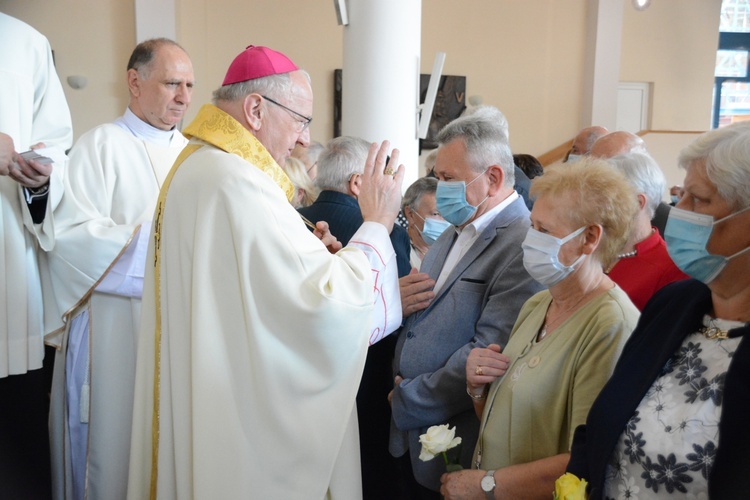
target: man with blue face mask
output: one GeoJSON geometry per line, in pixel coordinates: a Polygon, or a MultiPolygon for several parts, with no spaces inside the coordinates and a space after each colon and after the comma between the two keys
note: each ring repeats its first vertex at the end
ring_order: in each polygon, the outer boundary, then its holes
{"type": "Polygon", "coordinates": [[[391,394],[392,418],[390,449],[405,471],[404,480],[410,480],[409,498],[439,498],[440,476],[446,470],[441,460],[421,462],[419,436],[431,425],[448,423],[464,443],[458,458],[466,469],[469,465],[480,426],[471,399],[466,393],[465,367],[468,354],[473,347],[484,347],[493,343],[504,346],[523,302],[543,287],[530,277],[523,264],[522,244],[529,227],[529,211],[514,189],[514,161],[504,133],[495,121],[480,114],[462,117],[448,124],[438,135],[439,146],[435,168],[438,184],[436,192],[437,210],[452,226],[445,230],[432,246],[422,262],[421,271],[400,279],[404,322],[399,332],[394,361],[395,387],[391,394]]]}

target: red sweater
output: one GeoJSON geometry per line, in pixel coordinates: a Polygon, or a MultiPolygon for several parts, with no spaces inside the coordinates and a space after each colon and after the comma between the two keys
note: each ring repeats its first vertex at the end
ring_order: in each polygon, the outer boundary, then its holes
{"type": "Polygon", "coordinates": [[[653,231],[650,237],[635,245],[637,253],[634,257],[627,257],[619,260],[609,273],[609,277],[624,290],[638,309],[642,310],[654,293],[667,284],[679,280],[689,278],[673,262],[667,252],[665,241],[657,231],[653,231]]]}

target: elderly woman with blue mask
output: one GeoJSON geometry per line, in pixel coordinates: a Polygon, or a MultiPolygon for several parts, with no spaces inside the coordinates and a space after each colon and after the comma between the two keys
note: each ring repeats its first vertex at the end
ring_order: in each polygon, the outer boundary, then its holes
{"type": "Polygon", "coordinates": [[[531,276],[549,288],[531,297],[524,305],[513,328],[509,342],[503,349],[497,345],[472,350],[466,362],[467,389],[481,422],[472,465],[474,469],[443,475],[441,493],[448,499],[481,498],[550,498],[556,478],[565,471],[575,427],[584,422],[590,406],[609,376],[628,336],[635,326],[639,313],[628,297],[602,270],[613,262],[629,235],[638,207],[634,190],[623,175],[603,160],[587,157],[572,164],[550,168],[532,181],[531,194],[536,199],[531,214],[531,227],[523,244],[524,266],[531,276]]]}
{"type": "Polygon", "coordinates": [[[437,210],[436,201],[437,179],[432,177],[423,177],[411,184],[404,194],[402,201],[402,211],[408,222],[408,232],[411,243],[410,263],[412,267],[419,270],[423,258],[429,248],[450,224],[444,220],[437,210]]]}
{"type": "Polygon", "coordinates": [[[742,123],[711,131],[699,137],[680,154],[679,165],[686,170],[683,196],[671,211],[664,235],[673,262],[694,279],[668,285],[654,295],[642,312],[642,316],[609,381],[593,405],[585,425],[576,430],[569,471],[590,482],[590,499],[613,498],[684,498],[747,499],[750,495],[750,477],[747,458],[750,447],[750,344],[743,341],[750,328],[750,124],[742,123]]]}

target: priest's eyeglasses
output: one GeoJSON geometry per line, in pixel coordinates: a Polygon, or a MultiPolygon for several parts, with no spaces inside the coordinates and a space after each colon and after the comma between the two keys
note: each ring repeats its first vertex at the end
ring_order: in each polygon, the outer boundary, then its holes
{"type": "Polygon", "coordinates": [[[298,122],[299,124],[298,128],[298,132],[302,132],[309,126],[313,119],[312,117],[308,117],[302,114],[297,112],[286,106],[262,94],[261,97],[274,104],[282,108],[299,118],[298,122]]]}

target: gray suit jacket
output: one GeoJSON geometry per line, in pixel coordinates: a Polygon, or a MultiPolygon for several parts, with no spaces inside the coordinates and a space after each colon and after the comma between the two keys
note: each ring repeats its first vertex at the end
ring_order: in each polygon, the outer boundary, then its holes
{"type": "MultiPolygon", "coordinates": [[[[458,263],[429,307],[406,318],[399,331],[394,361],[394,371],[405,379],[392,393],[392,421],[389,447],[392,455],[398,457],[409,451],[415,476],[419,483],[434,490],[439,490],[440,476],[445,470],[444,461],[439,457],[425,463],[418,459],[421,448],[418,437],[430,426],[448,423],[462,439],[460,457],[463,468],[469,468],[479,429],[479,421],[474,411],[472,401],[466,393],[465,363],[471,349],[494,343],[505,345],[524,301],[544,288],[529,276],[523,265],[522,243],[529,228],[529,212],[520,196],[501,212],[482,233],[458,263]]],[[[421,269],[436,281],[457,233],[448,229],[435,242],[424,259],[421,269]]]]}

